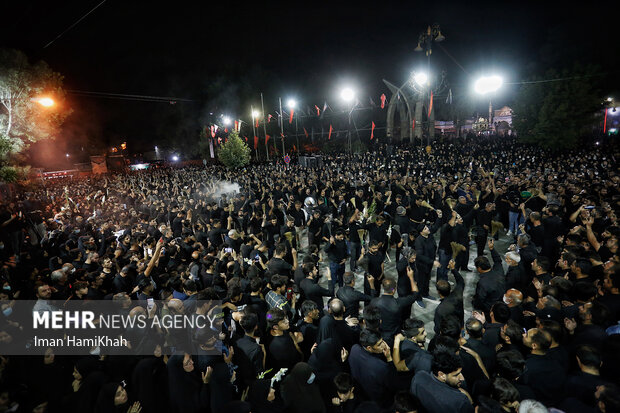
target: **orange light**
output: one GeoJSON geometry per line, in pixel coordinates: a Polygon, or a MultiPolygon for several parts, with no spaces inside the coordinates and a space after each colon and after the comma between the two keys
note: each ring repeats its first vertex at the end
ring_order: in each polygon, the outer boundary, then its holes
{"type": "Polygon", "coordinates": [[[126,149],[126,144],[125,142],[121,144],[121,149],[124,150],[126,149]]]}
{"type": "Polygon", "coordinates": [[[48,97],[43,97],[45,98],[40,98],[35,100],[41,105],[45,107],[50,107],[54,105],[55,104],[54,100],[48,97]]]}

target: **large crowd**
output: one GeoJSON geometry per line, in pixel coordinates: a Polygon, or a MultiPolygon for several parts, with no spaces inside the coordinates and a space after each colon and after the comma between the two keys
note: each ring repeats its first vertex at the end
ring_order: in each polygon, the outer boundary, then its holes
{"type": "Polygon", "coordinates": [[[34,311],[46,311],[50,302],[106,300],[126,303],[128,310],[196,315],[208,311],[201,303],[219,302],[222,320],[216,335],[193,331],[184,340],[164,329],[143,339],[126,331],[133,348],[149,349],[149,356],[100,354],[95,348],[86,356],[57,356],[51,348],[42,356],[0,355],[0,412],[92,412],[154,413],[243,412],[545,412],[552,409],[568,412],[620,412],[620,296],[618,147],[611,144],[554,152],[523,144],[511,137],[476,137],[433,143],[431,151],[415,146],[382,147],[364,155],[325,156],[316,168],[279,164],[255,164],[235,171],[216,166],[159,169],[36,183],[4,196],[0,210],[0,342],[10,342],[21,326],[12,316],[16,300],[34,300],[34,311]],[[430,321],[419,315],[433,309],[430,321]],[[164,305],[151,307],[151,297],[164,305]]]}

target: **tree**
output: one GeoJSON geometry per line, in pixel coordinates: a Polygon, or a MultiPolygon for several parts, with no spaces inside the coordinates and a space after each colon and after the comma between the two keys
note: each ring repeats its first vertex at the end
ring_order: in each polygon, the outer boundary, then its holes
{"type": "Polygon", "coordinates": [[[1,49],[0,57],[0,138],[8,140],[8,153],[19,153],[31,143],[44,139],[53,138],[58,132],[64,120],[72,112],[63,105],[65,93],[62,87],[63,78],[59,73],[53,72],[45,62],[29,63],[27,57],[21,51],[1,49]],[[47,108],[40,105],[35,99],[45,96],[52,98],[55,102],[53,107],[47,108]]]}
{"type": "Polygon", "coordinates": [[[245,166],[250,162],[250,155],[251,151],[247,144],[240,138],[238,133],[233,129],[228,136],[227,140],[218,148],[217,153],[218,159],[229,169],[233,169],[245,166]]]}
{"type": "Polygon", "coordinates": [[[595,114],[600,105],[600,98],[594,80],[595,67],[582,67],[576,64],[571,70],[567,69],[561,71],[551,70],[546,72],[545,79],[535,78],[529,83],[522,85],[513,107],[513,126],[521,140],[539,145],[543,147],[557,149],[574,146],[578,141],[580,137],[590,132],[592,127],[596,121],[595,114]]]}

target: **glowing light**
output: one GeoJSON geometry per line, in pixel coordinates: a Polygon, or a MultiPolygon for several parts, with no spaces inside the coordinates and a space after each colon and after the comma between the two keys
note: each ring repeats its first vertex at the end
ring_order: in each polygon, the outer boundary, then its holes
{"type": "Polygon", "coordinates": [[[415,73],[413,78],[415,83],[419,85],[419,86],[423,86],[427,85],[428,80],[428,76],[426,73],[422,72],[417,72],[419,73],[415,73]]]}
{"type": "Polygon", "coordinates": [[[149,168],[150,164],[148,163],[142,163],[144,164],[140,164],[130,165],[130,169],[133,170],[144,170],[149,168]]]}
{"type": "Polygon", "coordinates": [[[254,119],[260,117],[260,112],[256,110],[255,110],[253,111],[252,112],[252,116],[254,119]]]}
{"type": "Polygon", "coordinates": [[[45,98],[41,98],[35,99],[36,102],[45,107],[50,107],[54,105],[55,104],[54,100],[48,97],[43,97],[45,98]]]}
{"type": "Polygon", "coordinates": [[[289,99],[287,102],[287,107],[290,109],[294,109],[296,106],[297,102],[293,99],[289,99]]]}
{"type": "Polygon", "coordinates": [[[66,157],[70,157],[70,154],[68,153],[66,153],[66,157]]]}
{"type": "Polygon", "coordinates": [[[344,101],[348,102],[352,101],[355,97],[355,92],[350,88],[344,88],[341,92],[341,97],[344,101]]]}
{"type": "Polygon", "coordinates": [[[158,146],[155,146],[154,149],[156,151],[158,151],[158,146]]]}
{"type": "Polygon", "coordinates": [[[607,100],[608,102],[612,102],[613,100],[613,98],[612,97],[608,97],[607,100]]]}
{"type": "Polygon", "coordinates": [[[500,76],[494,75],[492,76],[482,77],[477,80],[474,85],[474,89],[477,93],[482,94],[493,92],[497,90],[503,85],[503,80],[500,76]]]}
{"type": "Polygon", "coordinates": [[[173,155],[175,156],[172,156],[172,161],[176,162],[177,160],[178,162],[179,158],[177,155],[173,155]]]}
{"type": "Polygon", "coordinates": [[[227,116],[224,116],[223,119],[223,123],[225,126],[229,126],[231,123],[231,118],[227,116]]]}
{"type": "Polygon", "coordinates": [[[615,116],[619,114],[620,112],[618,112],[618,108],[614,107],[612,108],[611,109],[610,114],[613,116],[615,116]]]}
{"type": "Polygon", "coordinates": [[[618,131],[617,128],[611,128],[608,130],[610,131],[608,132],[613,134],[617,132],[618,131]]]}

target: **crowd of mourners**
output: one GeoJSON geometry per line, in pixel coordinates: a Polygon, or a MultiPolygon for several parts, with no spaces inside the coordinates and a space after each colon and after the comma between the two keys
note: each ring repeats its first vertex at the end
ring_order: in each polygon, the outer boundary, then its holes
{"type": "Polygon", "coordinates": [[[0,212],[0,342],[8,343],[22,326],[12,316],[16,300],[33,300],[35,311],[48,311],[51,302],[107,300],[124,304],[130,313],[204,314],[210,303],[219,302],[221,322],[215,335],[193,330],[182,340],[166,328],[143,335],[123,331],[131,342],[126,355],[105,355],[94,347],[87,356],[57,356],[51,348],[42,356],[0,355],[0,412],[92,412],[154,413],[243,412],[431,412],[620,412],[620,265],[618,249],[620,196],[616,146],[609,144],[553,153],[508,137],[476,137],[433,143],[432,150],[406,145],[359,155],[324,156],[317,168],[278,164],[258,164],[231,171],[218,166],[157,169],[38,183],[3,196],[0,212]],[[430,311],[434,322],[425,323],[419,315],[430,311]],[[138,346],[150,356],[132,355],[138,346]],[[151,297],[164,305],[150,306],[151,297]]]}

